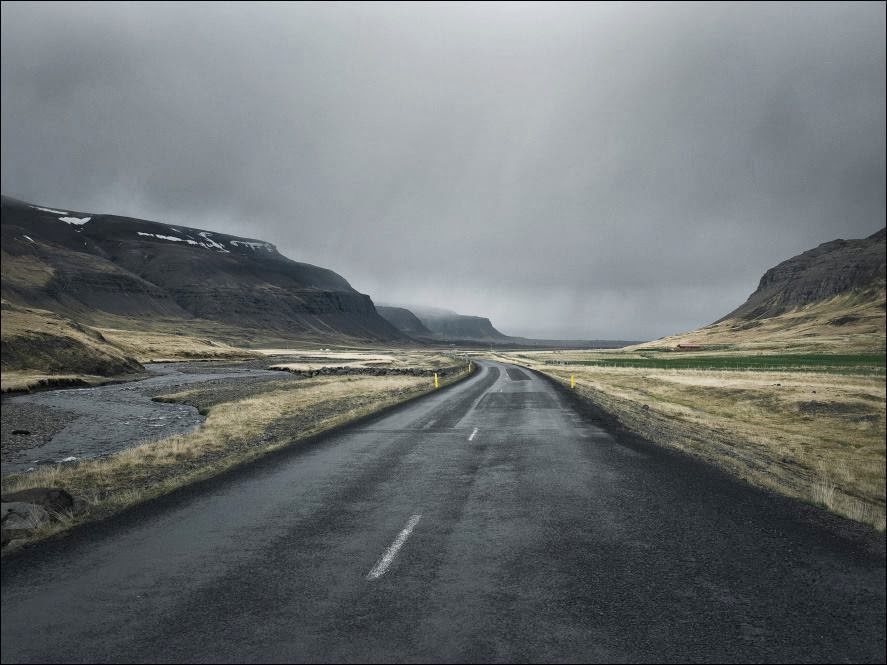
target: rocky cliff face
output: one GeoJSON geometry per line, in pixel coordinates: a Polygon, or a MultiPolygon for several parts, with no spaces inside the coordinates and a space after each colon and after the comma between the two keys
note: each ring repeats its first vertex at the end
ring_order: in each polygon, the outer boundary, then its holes
{"type": "Polygon", "coordinates": [[[373,340],[403,340],[403,335],[377,313],[370,298],[354,290],[345,279],[331,270],[290,260],[279,253],[272,244],[254,239],[124,217],[52,209],[2,197],[3,297],[11,302],[44,308],[83,320],[100,313],[134,317],[198,318],[284,334],[322,338],[340,336],[373,340]]]}
{"type": "Polygon", "coordinates": [[[464,315],[448,310],[436,308],[424,307],[420,308],[414,307],[410,309],[426,328],[431,331],[433,338],[445,341],[467,341],[489,343],[506,343],[513,339],[495,329],[488,318],[476,316],[464,315]]]}
{"type": "Polygon", "coordinates": [[[748,320],[770,318],[805,305],[826,300],[841,294],[885,288],[885,228],[867,238],[858,240],[835,240],[821,245],[783,262],[766,272],[761,279],[757,289],[744,304],[720,320],[739,319],[748,320]]]}
{"type": "Polygon", "coordinates": [[[483,341],[508,341],[508,337],[494,328],[490,320],[484,317],[463,315],[452,317],[422,319],[426,325],[432,329],[435,334],[447,339],[461,339],[483,341]]]}
{"type": "Polygon", "coordinates": [[[379,314],[402,332],[413,337],[430,337],[434,334],[409,310],[401,307],[385,306],[381,306],[377,305],[376,308],[379,314]]]}

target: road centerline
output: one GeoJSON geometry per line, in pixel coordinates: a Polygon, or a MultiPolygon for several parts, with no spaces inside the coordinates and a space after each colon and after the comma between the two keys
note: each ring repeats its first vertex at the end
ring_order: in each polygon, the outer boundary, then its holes
{"type": "Polygon", "coordinates": [[[389,546],[375,565],[365,577],[369,580],[374,580],[384,575],[387,570],[415,527],[421,519],[421,515],[412,515],[404,528],[397,536],[390,546],[389,546]]]}

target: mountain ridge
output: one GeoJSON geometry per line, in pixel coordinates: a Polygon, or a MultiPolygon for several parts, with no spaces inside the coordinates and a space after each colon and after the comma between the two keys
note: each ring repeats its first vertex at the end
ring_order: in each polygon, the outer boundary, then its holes
{"type": "Polygon", "coordinates": [[[640,345],[636,348],[670,348],[683,349],[712,347],[754,350],[775,350],[797,352],[884,352],[887,335],[887,280],[885,276],[885,237],[887,229],[883,228],[866,238],[851,240],[839,239],[827,242],[781,262],[763,274],[756,289],[744,303],[713,323],[691,331],[669,336],[640,345]]]}
{"type": "Polygon", "coordinates": [[[379,314],[402,332],[415,338],[432,337],[433,334],[412,311],[406,308],[394,306],[377,304],[376,309],[379,314]]]}
{"type": "Polygon", "coordinates": [[[637,342],[620,340],[571,340],[537,339],[506,335],[495,328],[489,318],[480,316],[460,314],[452,310],[436,307],[408,305],[385,305],[381,309],[399,311],[388,320],[397,325],[414,319],[428,331],[428,335],[415,333],[402,327],[402,331],[423,342],[470,346],[490,345],[505,348],[620,348],[637,342]]]}
{"type": "Polygon", "coordinates": [[[37,307],[88,322],[103,315],[146,318],[202,319],[250,329],[271,330],[283,334],[314,339],[336,337],[372,341],[406,340],[404,335],[377,313],[370,297],[355,291],[343,277],[329,269],[291,260],[279,253],[273,244],[256,239],[130,217],[79,212],[40,206],[3,196],[2,200],[3,298],[20,305],[37,307]]]}
{"type": "Polygon", "coordinates": [[[885,239],[887,228],[883,228],[866,238],[853,240],[838,239],[827,242],[781,262],[764,273],[755,292],[751,294],[745,303],[719,319],[715,323],[731,319],[751,320],[772,317],[802,306],[822,301],[851,291],[876,287],[885,281],[885,239]]]}

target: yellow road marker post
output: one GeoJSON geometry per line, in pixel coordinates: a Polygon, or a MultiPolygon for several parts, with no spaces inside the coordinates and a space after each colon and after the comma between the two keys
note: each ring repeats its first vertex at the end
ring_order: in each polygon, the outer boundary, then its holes
{"type": "Polygon", "coordinates": [[[438,375],[437,373],[434,373],[434,386],[435,388],[439,388],[439,384],[438,375]]]}
{"type": "Polygon", "coordinates": [[[575,375],[572,375],[571,373],[571,389],[574,389],[575,387],[575,375]]]}

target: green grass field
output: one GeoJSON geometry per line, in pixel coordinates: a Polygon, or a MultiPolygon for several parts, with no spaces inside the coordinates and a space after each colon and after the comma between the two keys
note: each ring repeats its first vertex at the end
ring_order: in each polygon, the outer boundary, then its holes
{"type": "Polygon", "coordinates": [[[622,358],[618,357],[581,360],[571,360],[568,364],[592,366],[660,369],[741,370],[819,371],[847,373],[883,373],[887,364],[887,356],[883,354],[801,354],[709,356],[699,355],[685,356],[678,352],[652,354],[647,357],[622,358]]]}

